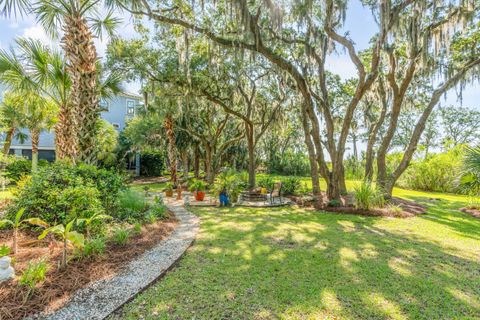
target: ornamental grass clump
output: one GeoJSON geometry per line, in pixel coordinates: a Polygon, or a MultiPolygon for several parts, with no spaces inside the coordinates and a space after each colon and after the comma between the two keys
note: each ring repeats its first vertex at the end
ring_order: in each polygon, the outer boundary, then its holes
{"type": "Polygon", "coordinates": [[[370,183],[364,182],[355,188],[354,190],[355,208],[359,209],[368,210],[375,208],[379,208],[383,207],[385,203],[384,198],[380,190],[379,190],[374,186],[370,183]]]}

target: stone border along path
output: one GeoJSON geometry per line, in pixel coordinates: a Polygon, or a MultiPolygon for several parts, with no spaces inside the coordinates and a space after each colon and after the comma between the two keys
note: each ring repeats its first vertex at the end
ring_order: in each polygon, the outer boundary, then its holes
{"type": "Polygon", "coordinates": [[[131,262],[118,274],[112,278],[98,281],[91,284],[87,287],[79,290],[75,294],[65,306],[51,314],[34,316],[28,319],[62,320],[85,319],[91,320],[98,319],[104,319],[128,302],[162,276],[178,261],[193,242],[199,230],[199,218],[186,210],[183,206],[183,201],[169,201],[165,203],[168,209],[173,212],[179,221],[177,227],[168,238],[162,241],[155,247],[147,251],[137,259],[131,262]]]}

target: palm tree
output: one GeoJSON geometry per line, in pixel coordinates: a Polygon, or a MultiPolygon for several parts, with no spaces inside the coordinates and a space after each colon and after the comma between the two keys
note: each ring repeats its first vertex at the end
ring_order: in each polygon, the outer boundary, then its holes
{"type": "MultiPolygon", "coordinates": [[[[35,91],[50,98],[56,104],[59,111],[57,116],[58,120],[55,127],[56,159],[76,160],[78,141],[75,113],[74,115],[71,100],[71,81],[68,73],[66,60],[62,54],[47,47],[37,40],[20,38],[16,40],[18,50],[0,51],[0,79],[4,82],[13,90],[22,90],[35,91]]],[[[120,83],[122,78],[116,71],[103,76],[97,61],[98,76],[96,94],[104,98],[108,99],[121,90],[120,83]]]]}
{"type": "Polygon", "coordinates": [[[22,126],[29,130],[31,140],[32,154],[32,172],[36,171],[38,163],[39,137],[42,130],[49,130],[55,125],[57,112],[56,105],[51,100],[34,92],[21,91],[13,93],[13,101],[17,102],[12,105],[18,113],[22,120],[22,126]]]}
{"type": "MultiPolygon", "coordinates": [[[[60,41],[67,60],[66,68],[71,80],[70,97],[71,109],[75,119],[78,138],[78,146],[77,155],[79,160],[89,163],[96,163],[95,142],[95,130],[100,111],[98,103],[98,92],[97,82],[98,78],[97,61],[97,55],[93,40],[94,36],[101,37],[104,30],[110,37],[120,21],[113,17],[110,11],[103,20],[97,16],[100,0],[58,0],[54,1],[44,0],[37,1],[19,0],[2,0],[0,4],[0,12],[6,15],[27,12],[35,14],[37,20],[51,36],[57,38],[60,30],[64,33],[60,41]]],[[[69,113],[60,116],[72,117],[69,113]]]]}
{"type": "Polygon", "coordinates": [[[465,151],[465,155],[463,161],[464,172],[460,179],[460,183],[463,190],[470,194],[474,194],[478,195],[480,192],[480,145],[475,147],[467,147],[465,151]]]}
{"type": "Polygon", "coordinates": [[[3,154],[8,155],[13,138],[16,136],[17,139],[24,140],[25,136],[18,130],[23,126],[22,110],[18,109],[24,106],[19,104],[16,100],[17,96],[13,95],[9,92],[7,92],[4,97],[3,101],[0,105],[0,123],[2,130],[6,133],[3,148],[3,154]]]}

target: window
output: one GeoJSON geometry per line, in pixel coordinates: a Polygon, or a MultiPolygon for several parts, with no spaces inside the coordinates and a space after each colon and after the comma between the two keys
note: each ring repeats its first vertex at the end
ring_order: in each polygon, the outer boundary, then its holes
{"type": "Polygon", "coordinates": [[[127,115],[132,116],[135,114],[135,101],[133,100],[127,100],[127,115]]]}
{"type": "Polygon", "coordinates": [[[117,130],[119,130],[120,129],[120,125],[117,123],[112,123],[112,126],[117,130]]]}
{"type": "Polygon", "coordinates": [[[99,103],[100,109],[100,111],[104,112],[108,112],[109,110],[109,105],[108,101],[107,101],[103,99],[101,99],[99,103]]]}

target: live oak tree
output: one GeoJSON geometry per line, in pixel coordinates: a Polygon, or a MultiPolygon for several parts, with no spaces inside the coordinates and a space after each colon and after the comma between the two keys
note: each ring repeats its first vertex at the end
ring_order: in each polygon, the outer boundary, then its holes
{"type": "Polygon", "coordinates": [[[191,98],[184,112],[186,118],[181,129],[187,132],[193,138],[195,142],[200,144],[204,154],[206,180],[209,184],[213,183],[220,167],[223,155],[230,146],[236,143],[244,137],[244,133],[240,129],[240,121],[233,121],[234,117],[227,113],[220,111],[216,108],[211,106],[211,102],[200,98],[191,98]]]}
{"type": "Polygon", "coordinates": [[[479,126],[480,120],[480,111],[471,108],[463,107],[457,107],[449,105],[450,106],[445,106],[439,109],[439,113],[444,133],[443,140],[444,138],[444,144],[448,144],[452,146],[456,146],[460,144],[468,144],[477,142],[480,137],[480,130],[479,126]]]}
{"type": "Polygon", "coordinates": [[[278,4],[268,1],[191,1],[160,2],[117,0],[117,6],[139,16],[147,17],[161,26],[172,25],[183,28],[192,34],[203,37],[208,40],[212,52],[219,46],[234,49],[235,55],[251,57],[260,56],[279,69],[279,73],[286,75],[303,101],[300,115],[312,171],[312,181],[314,193],[319,196],[319,174],[327,181],[327,193],[330,199],[338,198],[345,191],[344,167],[343,162],[355,112],[369,91],[381,82],[387,98],[381,97],[382,106],[378,118],[382,122],[372,121],[372,129],[380,130],[384,123],[386,127],[382,137],[369,137],[370,141],[379,141],[376,153],[377,183],[389,197],[394,184],[410,163],[431,112],[443,94],[459,83],[472,78],[472,71],[477,65],[478,37],[475,32],[478,28],[475,13],[478,8],[478,1],[431,0],[415,1],[363,1],[364,5],[369,6],[378,26],[377,32],[371,39],[372,46],[366,59],[358,52],[352,39],[342,29],[348,2],[331,0],[317,1],[295,1],[278,4]],[[436,78],[429,100],[415,126],[403,158],[393,173],[386,173],[385,158],[395,134],[405,95],[419,77],[436,78]],[[337,47],[346,51],[357,72],[353,93],[343,107],[344,112],[341,118],[334,117],[334,108],[328,87],[328,80],[325,66],[332,49],[337,47]],[[253,55],[243,55],[247,50],[253,55]],[[468,22],[474,25],[467,29],[468,22]]]}

